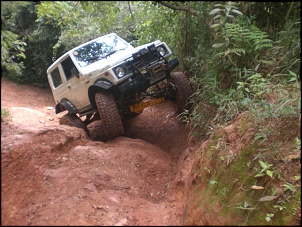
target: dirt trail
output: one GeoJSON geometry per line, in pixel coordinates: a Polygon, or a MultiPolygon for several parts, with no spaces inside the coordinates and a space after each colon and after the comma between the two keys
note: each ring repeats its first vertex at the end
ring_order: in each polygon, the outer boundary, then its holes
{"type": "Polygon", "coordinates": [[[27,85],[17,85],[2,78],[1,85],[1,108],[9,111],[10,116],[1,121],[1,225],[107,225],[111,226],[134,225],[182,225],[183,202],[176,187],[171,186],[177,174],[177,163],[180,156],[188,147],[187,139],[188,131],[183,123],[179,123],[171,102],[167,102],[145,109],[142,114],[124,123],[125,135],[104,143],[90,140],[82,130],[66,126],[59,126],[58,119],[52,108],[55,104],[50,90],[42,89],[27,85]]]}

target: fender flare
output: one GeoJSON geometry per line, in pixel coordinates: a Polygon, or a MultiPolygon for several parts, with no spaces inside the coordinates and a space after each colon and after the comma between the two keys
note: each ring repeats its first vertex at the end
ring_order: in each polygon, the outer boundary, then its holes
{"type": "Polygon", "coordinates": [[[56,114],[57,114],[65,110],[67,110],[69,114],[73,114],[76,113],[76,109],[74,105],[67,99],[63,99],[60,101],[61,102],[57,104],[55,108],[56,110],[56,114]]]}
{"type": "Polygon", "coordinates": [[[109,81],[105,80],[99,80],[94,83],[94,84],[89,87],[88,92],[89,101],[90,101],[92,107],[95,108],[96,108],[95,98],[95,94],[98,92],[103,91],[108,91],[112,89],[114,85],[109,81]]]}

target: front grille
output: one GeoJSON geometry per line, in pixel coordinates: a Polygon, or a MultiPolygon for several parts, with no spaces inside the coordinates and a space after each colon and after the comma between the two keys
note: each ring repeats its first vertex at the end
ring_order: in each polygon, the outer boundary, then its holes
{"type": "Polygon", "coordinates": [[[142,53],[142,55],[136,56],[134,55],[133,57],[132,64],[135,68],[139,69],[150,66],[153,63],[157,61],[159,61],[159,57],[157,51],[150,51],[146,50],[148,51],[142,53]]]}

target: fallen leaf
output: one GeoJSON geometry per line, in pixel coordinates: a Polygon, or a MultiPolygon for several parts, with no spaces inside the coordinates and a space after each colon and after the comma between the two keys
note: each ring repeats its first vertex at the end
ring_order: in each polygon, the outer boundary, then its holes
{"type": "Polygon", "coordinates": [[[253,185],[251,188],[252,189],[259,190],[264,189],[264,187],[260,186],[253,185]]]}
{"type": "Polygon", "coordinates": [[[277,198],[277,196],[265,196],[259,199],[261,200],[258,201],[269,201],[273,200],[277,198]]]}

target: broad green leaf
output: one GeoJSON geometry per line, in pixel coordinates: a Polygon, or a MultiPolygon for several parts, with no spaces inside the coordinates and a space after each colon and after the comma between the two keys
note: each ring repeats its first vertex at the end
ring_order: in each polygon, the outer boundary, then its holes
{"type": "Polygon", "coordinates": [[[286,183],[281,186],[286,187],[282,190],[284,191],[289,190],[293,192],[296,192],[296,187],[290,183],[286,183]]]}
{"type": "Polygon", "coordinates": [[[259,162],[262,167],[262,168],[267,169],[267,166],[263,161],[259,160],[259,162]]]}
{"type": "Polygon", "coordinates": [[[270,217],[266,217],[266,221],[269,222],[271,221],[271,218],[270,217]]]}
{"type": "Polygon", "coordinates": [[[216,15],[213,19],[215,20],[220,18],[221,17],[223,16],[221,15],[216,15]]]}
{"type": "Polygon", "coordinates": [[[260,174],[255,175],[255,177],[260,177],[266,175],[262,173],[258,173],[260,174]]]}
{"type": "Polygon", "coordinates": [[[260,65],[260,62],[255,68],[256,73],[260,65]]]}
{"type": "Polygon", "coordinates": [[[272,171],[268,170],[266,170],[266,174],[271,177],[272,177],[273,174],[272,171]]]}
{"type": "Polygon", "coordinates": [[[222,11],[224,11],[224,9],[214,9],[208,14],[212,15],[222,11]]]}
{"type": "Polygon", "coordinates": [[[215,29],[221,26],[220,24],[215,24],[211,26],[210,27],[210,28],[214,28],[215,29]]]}
{"type": "Polygon", "coordinates": [[[220,4],[215,4],[214,7],[224,7],[224,5],[220,4]]]}
{"type": "Polygon", "coordinates": [[[241,12],[235,9],[233,9],[230,11],[240,15],[243,15],[241,12]]]}
{"type": "Polygon", "coordinates": [[[280,211],[284,209],[284,207],[279,205],[274,205],[272,206],[276,209],[279,209],[280,211]]]}
{"type": "Polygon", "coordinates": [[[18,56],[24,58],[22,59],[26,59],[26,57],[24,53],[20,53],[19,55],[18,53],[18,56]]]}
{"type": "Polygon", "coordinates": [[[220,24],[224,24],[225,23],[227,18],[225,16],[221,16],[223,17],[220,17],[220,24]]]}
{"type": "Polygon", "coordinates": [[[211,180],[209,183],[212,185],[216,184],[218,182],[214,180],[211,180]]]}
{"type": "Polygon", "coordinates": [[[296,78],[297,78],[297,77],[296,73],[295,73],[290,70],[288,70],[291,75],[296,78]]]}
{"type": "Polygon", "coordinates": [[[245,200],[243,206],[245,208],[247,208],[249,205],[245,200]]]}
{"type": "Polygon", "coordinates": [[[226,5],[225,7],[228,12],[231,10],[232,6],[230,5],[226,5]]]}

